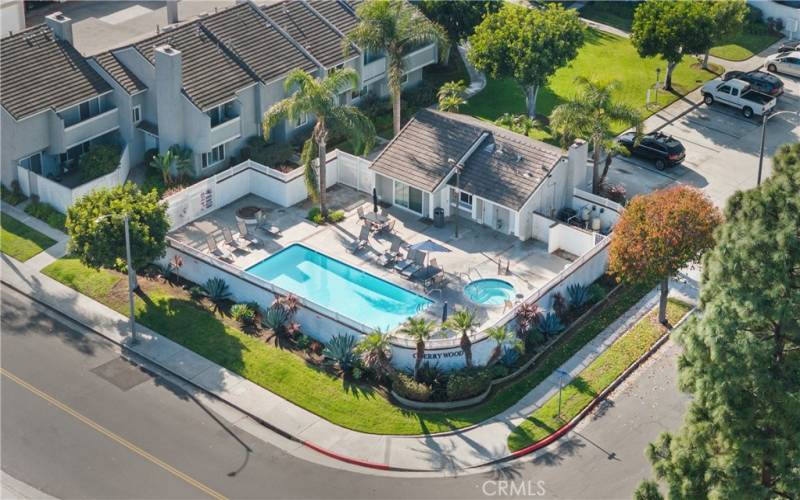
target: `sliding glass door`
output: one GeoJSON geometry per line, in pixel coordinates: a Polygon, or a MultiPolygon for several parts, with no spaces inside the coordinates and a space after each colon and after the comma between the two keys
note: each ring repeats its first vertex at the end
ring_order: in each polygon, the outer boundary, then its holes
{"type": "Polygon", "coordinates": [[[406,208],[421,215],[422,213],[422,204],[423,192],[420,190],[395,180],[394,196],[395,200],[394,201],[395,204],[406,208]]]}

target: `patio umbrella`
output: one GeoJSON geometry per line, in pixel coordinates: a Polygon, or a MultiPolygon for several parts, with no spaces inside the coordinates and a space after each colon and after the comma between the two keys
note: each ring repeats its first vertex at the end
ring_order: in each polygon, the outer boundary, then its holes
{"type": "Polygon", "coordinates": [[[451,251],[449,249],[429,239],[424,241],[410,246],[410,249],[423,252],[426,254],[426,258],[429,253],[437,252],[442,253],[448,253],[451,251]]]}
{"type": "Polygon", "coordinates": [[[375,187],[373,187],[372,194],[373,205],[373,209],[374,213],[378,213],[378,199],[377,192],[375,187]]]}
{"type": "Polygon", "coordinates": [[[448,313],[448,305],[447,301],[445,301],[443,306],[442,315],[442,320],[441,320],[443,323],[447,321],[448,313]]]}

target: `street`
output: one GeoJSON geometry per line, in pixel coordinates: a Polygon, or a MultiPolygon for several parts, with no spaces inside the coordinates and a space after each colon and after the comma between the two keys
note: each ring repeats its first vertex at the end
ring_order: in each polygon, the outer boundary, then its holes
{"type": "Polygon", "coordinates": [[[7,287],[2,290],[2,470],[47,494],[61,498],[191,498],[214,497],[247,498],[480,498],[509,495],[505,485],[517,484],[516,496],[540,496],[544,498],[628,498],[639,481],[650,474],[643,450],[662,430],[678,427],[687,401],[675,388],[675,346],[670,343],[632,377],[599,410],[559,443],[533,456],[476,474],[447,478],[430,474],[406,475],[368,470],[333,462],[304,449],[290,455],[285,441],[231,410],[218,412],[191,398],[173,382],[147,372],[121,358],[116,347],[94,334],[69,328],[7,287]]]}

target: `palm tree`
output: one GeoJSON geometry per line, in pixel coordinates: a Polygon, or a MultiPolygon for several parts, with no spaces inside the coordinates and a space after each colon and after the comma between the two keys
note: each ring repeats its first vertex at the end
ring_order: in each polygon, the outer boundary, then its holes
{"type": "Polygon", "coordinates": [[[392,369],[389,363],[391,352],[389,337],[379,329],[375,329],[361,340],[356,349],[366,366],[373,369],[380,376],[390,374],[392,369]]]}
{"type": "Polygon", "coordinates": [[[154,156],[150,164],[151,167],[157,170],[161,173],[163,182],[165,186],[169,186],[171,183],[171,171],[174,161],[174,157],[171,149],[165,152],[165,153],[154,156]]]}
{"type": "Polygon", "coordinates": [[[608,172],[610,161],[606,162],[602,175],[598,174],[601,151],[605,150],[608,157],[615,152],[628,153],[614,141],[615,134],[614,130],[620,123],[636,129],[637,141],[642,132],[642,119],[637,109],[626,104],[615,102],[612,94],[619,86],[619,82],[602,83],[582,77],[576,77],[575,82],[582,90],[571,100],[556,107],[550,117],[550,126],[561,138],[562,146],[566,148],[578,137],[587,137],[591,143],[593,150],[593,175],[592,188],[594,194],[598,194],[601,186],[608,172]]]}
{"type": "Polygon", "coordinates": [[[437,92],[439,108],[442,111],[458,112],[461,105],[466,105],[466,101],[463,96],[466,89],[466,85],[462,79],[456,82],[454,81],[444,83],[437,92]]]}
{"type": "Polygon", "coordinates": [[[427,321],[423,318],[410,318],[406,324],[399,330],[416,341],[416,355],[414,371],[414,377],[417,381],[418,372],[424,357],[425,347],[425,341],[429,339],[433,332],[435,326],[433,321],[427,321]]]}
{"type": "Polygon", "coordinates": [[[460,342],[460,346],[465,355],[466,367],[472,367],[472,356],[471,347],[472,343],[469,337],[469,333],[476,327],[475,312],[467,309],[463,309],[454,312],[446,323],[448,328],[455,330],[461,334],[460,342]]]}
{"type": "Polygon", "coordinates": [[[323,217],[327,217],[328,213],[325,190],[326,182],[326,147],[331,125],[341,127],[351,139],[357,152],[366,151],[371,148],[375,135],[374,127],[368,117],[355,107],[339,104],[339,94],[358,85],[358,74],[349,67],[331,72],[322,80],[313,77],[304,70],[296,69],[290,72],[285,82],[286,93],[291,95],[273,105],[264,115],[262,125],[264,139],[268,140],[272,128],[285,119],[293,121],[307,115],[312,115],[316,121],[312,135],[305,143],[302,153],[307,188],[313,199],[318,200],[323,217]],[[313,164],[316,156],[319,161],[318,176],[313,164]]]}
{"type": "Polygon", "coordinates": [[[357,27],[349,33],[342,44],[346,54],[350,49],[351,43],[366,51],[385,54],[387,62],[386,68],[393,107],[393,125],[395,136],[399,133],[401,126],[401,80],[405,73],[404,56],[423,45],[437,42],[440,60],[445,60],[450,48],[450,43],[445,30],[438,24],[428,19],[415,7],[405,0],[367,0],[356,9],[360,21],[357,27]]]}
{"type": "Polygon", "coordinates": [[[524,343],[511,331],[506,328],[506,326],[495,326],[487,329],[486,332],[490,338],[496,342],[496,346],[489,361],[490,364],[496,361],[502,353],[502,347],[505,345],[511,345],[522,353],[524,350],[524,343]]]}

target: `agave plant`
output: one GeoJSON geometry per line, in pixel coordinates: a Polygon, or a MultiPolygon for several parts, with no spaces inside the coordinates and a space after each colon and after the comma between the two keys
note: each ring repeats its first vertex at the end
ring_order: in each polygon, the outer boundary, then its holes
{"type": "Polygon", "coordinates": [[[588,287],[578,283],[574,283],[566,288],[569,305],[573,310],[579,309],[589,302],[590,296],[588,287]]]}
{"type": "Polygon", "coordinates": [[[358,356],[355,350],[357,345],[356,339],[353,335],[347,334],[345,335],[338,335],[333,337],[326,346],[323,351],[324,356],[335,362],[343,372],[349,372],[356,363],[358,356]]]}
{"type": "Polygon", "coordinates": [[[555,313],[549,312],[543,316],[537,324],[537,329],[548,339],[564,330],[564,325],[555,313]]]}
{"type": "Polygon", "coordinates": [[[267,309],[262,320],[264,324],[276,334],[282,334],[284,331],[287,324],[291,318],[291,314],[287,310],[282,307],[274,305],[267,309]]]}
{"type": "Polygon", "coordinates": [[[489,362],[491,364],[498,360],[504,347],[508,347],[513,348],[521,352],[524,351],[524,345],[522,342],[512,331],[508,330],[506,326],[495,326],[487,329],[486,331],[490,339],[492,339],[496,344],[495,348],[489,362]]]}
{"type": "Polygon", "coordinates": [[[231,307],[230,313],[233,319],[243,325],[249,325],[253,324],[255,317],[255,312],[250,308],[248,304],[236,304],[231,307]]]}
{"type": "Polygon", "coordinates": [[[214,277],[207,280],[203,287],[204,293],[211,301],[218,305],[223,301],[229,298],[231,294],[230,294],[227,283],[222,279],[218,277],[214,277]]]}

